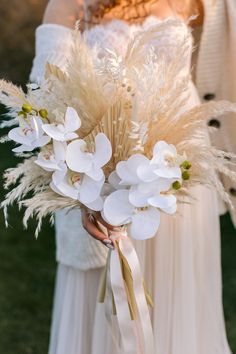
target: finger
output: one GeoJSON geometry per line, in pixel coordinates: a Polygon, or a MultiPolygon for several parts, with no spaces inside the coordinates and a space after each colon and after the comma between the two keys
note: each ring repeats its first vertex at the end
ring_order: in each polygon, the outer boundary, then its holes
{"type": "Polygon", "coordinates": [[[96,223],[89,220],[87,220],[86,225],[85,227],[89,234],[93,237],[101,241],[108,238],[107,237],[107,236],[101,231],[96,223]]]}
{"type": "Polygon", "coordinates": [[[109,224],[102,218],[101,214],[97,214],[99,215],[96,215],[96,220],[99,222],[109,230],[113,230],[114,228],[113,226],[109,224]]]}
{"type": "Polygon", "coordinates": [[[100,241],[106,246],[111,249],[114,249],[114,246],[112,240],[110,240],[106,234],[105,235],[102,229],[102,224],[100,227],[100,225],[97,221],[94,215],[88,215],[88,214],[84,209],[82,212],[82,220],[83,226],[85,229],[90,235],[92,237],[100,241]]]}
{"type": "Polygon", "coordinates": [[[95,220],[95,223],[89,222],[86,229],[91,236],[100,241],[107,247],[110,249],[114,249],[114,246],[112,240],[107,237],[107,235],[105,235],[99,228],[99,224],[98,226],[95,220]]]}

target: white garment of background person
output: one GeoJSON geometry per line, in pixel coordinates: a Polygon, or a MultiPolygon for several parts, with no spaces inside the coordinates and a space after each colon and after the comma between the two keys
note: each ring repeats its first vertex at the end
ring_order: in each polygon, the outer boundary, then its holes
{"type": "MultiPolygon", "coordinates": [[[[147,241],[135,242],[148,286],[154,300],[155,307],[151,313],[157,354],[229,354],[230,350],[226,338],[221,295],[220,236],[217,198],[215,192],[200,186],[192,190],[197,202],[191,205],[187,204],[180,206],[178,215],[174,216],[162,215],[161,225],[156,237],[147,241]]],[[[63,212],[58,213],[56,217],[57,251],[58,269],[51,337],[49,354],[124,354],[118,352],[112,340],[105,317],[103,305],[97,303],[96,299],[100,275],[106,259],[106,250],[104,246],[88,236],[82,228],[79,210],[67,214],[63,212]]],[[[36,34],[36,57],[31,75],[31,80],[41,80],[43,76],[43,64],[47,60],[65,69],[65,53],[69,55],[70,49],[71,31],[64,26],[45,24],[38,28],[36,34]]],[[[135,32],[146,29],[155,24],[162,23],[162,21],[150,15],[141,26],[129,25],[121,20],[114,20],[104,26],[100,25],[85,32],[85,38],[90,46],[97,44],[102,48],[116,48],[122,55],[130,38],[135,32]]],[[[186,25],[181,21],[178,29],[170,24],[163,31],[163,36],[158,42],[152,43],[157,51],[166,53],[167,57],[175,55],[176,44],[180,38],[188,33],[186,25]]],[[[191,82],[190,91],[189,107],[200,103],[195,86],[191,82]]],[[[189,50],[189,59],[186,65],[186,71],[191,69],[191,44],[189,50]]]]}

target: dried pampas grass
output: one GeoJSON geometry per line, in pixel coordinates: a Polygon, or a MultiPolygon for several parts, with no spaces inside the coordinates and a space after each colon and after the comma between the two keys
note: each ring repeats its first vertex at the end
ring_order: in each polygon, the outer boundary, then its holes
{"type": "Polygon", "coordinates": [[[47,189],[40,191],[31,198],[20,201],[19,204],[20,207],[25,207],[26,209],[24,216],[23,221],[24,226],[27,227],[28,222],[31,217],[35,216],[38,222],[37,227],[35,232],[35,236],[37,237],[41,229],[43,217],[51,216],[51,223],[53,223],[53,214],[58,210],[64,209],[66,208],[71,209],[76,207],[78,208],[82,205],[77,201],[69,198],[63,197],[57,194],[50,189],[47,189]]]}
{"type": "MultiPolygon", "coordinates": [[[[84,138],[89,144],[93,144],[95,135],[100,132],[105,133],[111,142],[113,151],[112,159],[104,169],[107,177],[119,161],[125,160],[134,153],[139,152],[151,157],[154,144],[161,139],[170,144],[174,144],[181,155],[185,153],[192,164],[190,180],[185,182],[183,189],[176,193],[180,201],[187,195],[189,187],[199,184],[214,186],[226,202],[230,203],[230,199],[218,177],[220,172],[236,182],[236,174],[232,170],[233,162],[227,161],[235,155],[221,151],[210,146],[206,123],[207,119],[212,116],[216,117],[227,112],[236,112],[236,105],[228,102],[211,102],[193,107],[189,106],[189,91],[190,79],[188,67],[189,53],[192,43],[191,34],[180,20],[168,20],[156,25],[145,31],[141,31],[130,41],[125,55],[121,57],[115,52],[109,51],[100,59],[99,48],[89,48],[77,29],[74,34],[71,55],[68,61],[66,72],[62,72],[58,67],[48,63],[46,67],[45,79],[40,88],[36,90],[29,89],[26,96],[22,90],[7,82],[0,80],[0,101],[11,109],[13,120],[16,116],[15,111],[20,110],[22,103],[27,103],[37,110],[44,107],[48,112],[47,120],[51,123],[62,122],[67,106],[75,108],[81,119],[82,125],[78,132],[80,138],[84,138]],[[149,45],[150,41],[159,40],[165,30],[168,34],[171,25],[181,32],[185,31],[183,36],[176,38],[174,55],[170,57],[165,44],[156,51],[149,45]]],[[[4,209],[7,217],[7,207],[15,201],[26,208],[24,220],[25,227],[31,216],[35,215],[38,222],[37,235],[40,229],[43,217],[51,215],[58,209],[80,207],[79,201],[59,196],[50,189],[51,173],[43,170],[34,163],[36,156],[27,159],[15,168],[7,170],[5,174],[5,188],[18,184],[7,195],[1,205],[4,209]]]]}

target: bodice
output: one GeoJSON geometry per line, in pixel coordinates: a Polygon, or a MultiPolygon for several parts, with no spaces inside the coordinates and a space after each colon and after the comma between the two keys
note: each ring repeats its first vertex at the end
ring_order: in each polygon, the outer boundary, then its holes
{"type": "MultiPolygon", "coordinates": [[[[130,25],[126,22],[121,20],[114,20],[102,25],[97,25],[83,32],[83,36],[90,47],[97,46],[100,56],[105,55],[107,49],[114,51],[119,55],[123,56],[131,39],[139,33],[153,29],[155,30],[155,35],[147,42],[146,46],[152,46],[157,54],[164,54],[166,60],[170,60],[175,56],[181,42],[187,42],[186,62],[183,66],[189,71],[191,66],[192,44],[192,38],[190,30],[185,22],[181,20],[172,18],[163,20],[153,16],[148,16],[142,24],[134,24],[130,25]]],[[[33,81],[37,81],[41,82],[44,74],[44,68],[46,60],[58,66],[62,69],[66,69],[67,59],[70,54],[72,39],[72,31],[63,26],[52,24],[43,24],[36,29],[36,53],[30,78],[33,81]]],[[[143,52],[147,49],[144,45],[143,52]]]]}
{"type": "MultiPolygon", "coordinates": [[[[99,55],[101,56],[105,55],[106,49],[111,50],[124,57],[129,41],[141,32],[144,32],[152,29],[156,31],[156,35],[151,38],[149,42],[147,42],[146,46],[152,46],[156,54],[165,55],[165,60],[171,60],[176,55],[176,51],[178,50],[180,42],[188,42],[188,52],[186,58],[186,66],[190,70],[192,50],[192,38],[190,30],[187,25],[183,20],[170,18],[171,19],[160,19],[155,16],[148,16],[142,24],[129,24],[124,21],[115,19],[103,25],[97,25],[89,29],[84,31],[83,36],[90,47],[97,46],[99,51],[99,55]]],[[[143,48],[144,52],[147,48],[143,48]]]]}

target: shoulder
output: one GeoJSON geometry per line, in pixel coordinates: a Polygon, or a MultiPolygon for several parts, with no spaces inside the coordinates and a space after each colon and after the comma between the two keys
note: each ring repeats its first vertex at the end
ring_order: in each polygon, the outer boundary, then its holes
{"type": "Polygon", "coordinates": [[[50,23],[62,25],[70,28],[74,28],[76,22],[81,16],[81,14],[83,6],[83,0],[50,0],[47,6],[44,14],[43,23],[50,23]]]}

